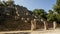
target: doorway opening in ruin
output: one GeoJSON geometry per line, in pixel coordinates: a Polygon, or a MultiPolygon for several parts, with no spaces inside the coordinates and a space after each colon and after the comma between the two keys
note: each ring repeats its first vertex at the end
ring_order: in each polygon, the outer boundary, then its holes
{"type": "Polygon", "coordinates": [[[40,21],[37,21],[36,26],[36,30],[43,30],[44,28],[44,23],[40,21]]]}
{"type": "Polygon", "coordinates": [[[47,30],[52,29],[53,29],[53,23],[52,22],[48,22],[47,28],[49,29],[47,30]]]}

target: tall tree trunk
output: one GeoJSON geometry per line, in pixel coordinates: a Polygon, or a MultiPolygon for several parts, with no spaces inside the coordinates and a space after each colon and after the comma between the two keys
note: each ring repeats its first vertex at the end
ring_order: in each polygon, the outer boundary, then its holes
{"type": "Polygon", "coordinates": [[[34,19],[34,29],[36,29],[36,19],[34,19]]]}
{"type": "Polygon", "coordinates": [[[34,23],[32,19],[31,21],[31,31],[35,30],[34,29],[34,24],[32,23],[34,23]]]}
{"type": "Polygon", "coordinates": [[[57,23],[56,25],[56,21],[54,21],[53,24],[53,29],[56,29],[57,23]]]}
{"type": "Polygon", "coordinates": [[[47,29],[45,20],[44,22],[44,30],[46,30],[47,29]]]}
{"type": "Polygon", "coordinates": [[[36,22],[37,21],[33,20],[31,22],[31,30],[34,31],[32,30],[36,29],[36,22]]]}

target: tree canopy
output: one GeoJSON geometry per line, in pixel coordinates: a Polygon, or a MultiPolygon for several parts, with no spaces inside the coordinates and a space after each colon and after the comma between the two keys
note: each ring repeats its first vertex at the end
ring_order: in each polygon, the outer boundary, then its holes
{"type": "Polygon", "coordinates": [[[38,15],[38,17],[42,17],[42,18],[46,19],[46,16],[47,14],[44,9],[36,9],[32,12],[36,15],[38,15]]]}
{"type": "Polygon", "coordinates": [[[49,9],[47,16],[47,21],[56,21],[56,14],[55,16],[54,11],[50,10],[49,9]]]}
{"type": "Polygon", "coordinates": [[[57,0],[56,3],[53,8],[54,8],[54,11],[60,14],[60,0],[57,0]]]}
{"type": "Polygon", "coordinates": [[[60,0],[57,0],[55,6],[54,4],[53,10],[56,14],[56,18],[59,23],[60,21],[60,0]]]}

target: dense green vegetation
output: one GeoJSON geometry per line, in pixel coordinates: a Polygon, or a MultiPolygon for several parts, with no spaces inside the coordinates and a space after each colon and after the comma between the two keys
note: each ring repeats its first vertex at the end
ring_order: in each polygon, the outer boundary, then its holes
{"type": "Polygon", "coordinates": [[[49,10],[47,14],[46,11],[43,9],[36,9],[33,11],[35,14],[44,18],[47,18],[46,21],[50,21],[54,22],[52,21],[60,22],[60,0],[57,0],[55,5],[53,6],[53,10],[49,10]]]}
{"type": "Polygon", "coordinates": [[[45,19],[47,19],[46,14],[47,16],[47,14],[44,9],[35,9],[33,12],[37,17],[41,17],[45,19]]]}

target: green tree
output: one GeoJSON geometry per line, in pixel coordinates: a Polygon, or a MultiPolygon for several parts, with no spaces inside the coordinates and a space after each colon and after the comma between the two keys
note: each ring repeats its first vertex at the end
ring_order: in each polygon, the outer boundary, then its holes
{"type": "Polygon", "coordinates": [[[56,14],[56,18],[58,23],[60,22],[60,14],[56,14]]]}
{"type": "Polygon", "coordinates": [[[56,15],[57,21],[60,22],[60,0],[57,0],[56,3],[53,8],[54,8],[54,10],[57,14],[56,15]]]}
{"type": "Polygon", "coordinates": [[[56,21],[55,15],[53,11],[51,10],[49,10],[48,13],[47,17],[47,21],[56,21]]]}
{"type": "Polygon", "coordinates": [[[54,8],[54,11],[60,14],[60,0],[57,0],[56,3],[53,8],[54,8]]]}
{"type": "Polygon", "coordinates": [[[56,27],[56,21],[57,23],[56,17],[56,13],[55,15],[54,11],[50,10],[47,12],[49,12],[47,16],[47,21],[52,22],[53,22],[53,29],[57,28],[56,27]]]}
{"type": "Polygon", "coordinates": [[[46,16],[47,14],[44,9],[36,9],[32,12],[39,17],[41,17],[45,19],[46,19],[46,16]]]}

